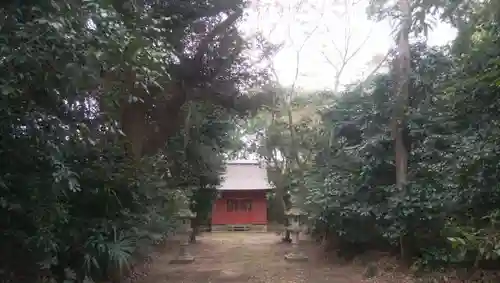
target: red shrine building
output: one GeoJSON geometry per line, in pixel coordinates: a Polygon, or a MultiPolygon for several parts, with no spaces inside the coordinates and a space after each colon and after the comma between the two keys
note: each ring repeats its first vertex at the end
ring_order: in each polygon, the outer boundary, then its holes
{"type": "Polygon", "coordinates": [[[249,160],[235,160],[226,163],[226,170],[221,184],[217,189],[218,196],[213,206],[212,213],[212,231],[246,231],[248,230],[267,231],[267,204],[266,191],[271,189],[267,179],[267,172],[265,167],[257,161],[249,160]]]}

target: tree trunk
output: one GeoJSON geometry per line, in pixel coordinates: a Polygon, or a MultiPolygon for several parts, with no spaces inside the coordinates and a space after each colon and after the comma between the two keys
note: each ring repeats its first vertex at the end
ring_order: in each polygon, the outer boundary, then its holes
{"type": "Polygon", "coordinates": [[[291,243],[292,241],[291,236],[291,232],[289,230],[285,230],[284,237],[282,238],[282,242],[291,243]]]}
{"type": "MultiPolygon", "coordinates": [[[[398,85],[396,97],[395,113],[393,131],[395,142],[396,185],[400,192],[404,192],[408,179],[408,157],[409,153],[405,141],[406,118],[407,114],[409,97],[410,63],[410,52],[409,35],[412,21],[411,16],[411,8],[409,0],[398,0],[399,9],[402,15],[401,24],[401,28],[398,40],[398,49],[399,57],[397,61],[399,66],[396,71],[398,71],[398,85]]],[[[403,260],[411,258],[411,252],[407,248],[409,247],[407,239],[408,231],[401,233],[400,240],[400,253],[403,260]]]]}
{"type": "Polygon", "coordinates": [[[122,106],[121,120],[123,132],[125,133],[127,138],[126,149],[127,154],[135,160],[139,160],[141,158],[143,149],[144,142],[145,130],[147,126],[145,122],[146,111],[144,103],[138,102],[134,103],[124,102],[122,106]]]}
{"type": "MultiPolygon", "coordinates": [[[[291,243],[292,241],[291,236],[291,232],[287,229],[285,229],[284,234],[282,239],[282,243],[283,242],[291,243]]],[[[288,223],[285,225],[288,226],[288,223]]]]}
{"type": "MultiPolygon", "coordinates": [[[[285,200],[285,196],[284,177],[292,162],[285,157],[285,161],[280,164],[282,164],[281,168],[276,168],[275,177],[280,181],[276,184],[275,191],[275,206],[277,206],[277,211],[280,211],[279,223],[284,225],[284,231],[282,241],[285,242],[291,242],[291,233],[285,228],[288,226],[287,219],[285,213],[287,209],[287,205],[285,200]]],[[[268,158],[273,161],[275,166],[278,166],[279,162],[277,158],[273,154],[270,150],[269,153],[268,158]]],[[[271,125],[275,125],[274,124],[276,120],[276,114],[274,108],[271,113],[271,125]]],[[[274,100],[272,104],[276,107],[278,101],[274,100]]],[[[291,117],[289,115],[289,120],[291,117]]]]}
{"type": "Polygon", "coordinates": [[[196,236],[198,235],[199,229],[199,222],[196,217],[192,222],[191,225],[192,230],[190,235],[189,242],[190,243],[196,243],[196,236]]]}
{"type": "MultiPolygon", "coordinates": [[[[209,51],[214,41],[222,34],[227,34],[244,12],[238,8],[210,31],[199,43],[193,58],[189,57],[181,58],[181,62],[176,73],[176,78],[170,83],[161,87],[160,93],[156,93],[153,100],[151,95],[135,87],[136,75],[132,68],[127,69],[124,77],[119,73],[113,71],[103,72],[103,85],[106,90],[112,90],[116,81],[121,84],[125,81],[125,88],[121,90],[124,94],[120,103],[121,125],[128,141],[127,147],[128,153],[137,160],[146,155],[152,155],[165,146],[166,141],[177,131],[182,124],[181,115],[183,105],[189,100],[186,92],[205,80],[214,79],[204,76],[199,76],[199,72],[204,68],[203,58],[209,51]],[[142,102],[129,101],[129,95],[133,96],[142,102]]],[[[205,99],[215,98],[219,103],[227,101],[211,95],[204,95],[205,99]]],[[[223,50],[227,45],[220,48],[219,53],[229,52],[229,50],[223,50]]],[[[228,101],[233,102],[233,98],[228,101]]],[[[229,104],[233,106],[234,102],[229,104]]]]}
{"type": "MultiPolygon", "coordinates": [[[[281,181],[280,183],[277,187],[276,185],[275,194],[275,204],[277,207],[276,211],[280,211],[279,219],[279,223],[283,225],[285,229],[284,236],[282,240],[290,242],[291,241],[291,237],[290,233],[286,229],[287,225],[288,225],[286,216],[285,215],[286,209],[287,211],[287,206],[285,200],[285,192],[281,181]]],[[[280,177],[283,177],[283,172],[280,172],[280,177]]]]}
{"type": "Polygon", "coordinates": [[[406,127],[406,119],[408,106],[409,94],[410,59],[410,53],[409,36],[411,20],[411,14],[409,0],[399,0],[398,4],[403,15],[401,24],[401,28],[398,39],[398,49],[399,57],[397,61],[398,65],[395,71],[398,78],[395,98],[395,108],[393,124],[393,136],[395,140],[396,185],[399,189],[403,189],[407,181],[408,153],[404,140],[404,131],[406,127]]]}

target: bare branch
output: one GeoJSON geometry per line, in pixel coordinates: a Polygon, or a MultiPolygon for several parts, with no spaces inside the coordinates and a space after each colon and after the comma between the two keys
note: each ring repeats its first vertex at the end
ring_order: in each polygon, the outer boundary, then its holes
{"type": "Polygon", "coordinates": [[[373,28],[373,26],[370,31],[361,44],[346,58],[346,61],[350,61],[353,57],[357,55],[361,49],[365,46],[368,41],[370,37],[370,34],[373,28]]]}
{"type": "Polygon", "coordinates": [[[318,29],[320,25],[320,23],[324,16],[324,4],[325,2],[323,0],[323,8],[321,9],[321,13],[320,18],[319,18],[317,23],[310,33],[308,34],[300,46],[296,53],[296,64],[294,80],[292,84],[289,96],[290,102],[295,92],[296,84],[298,79],[300,62],[300,55],[305,45],[318,29]]]}
{"type": "Polygon", "coordinates": [[[322,52],[323,56],[325,59],[331,66],[332,67],[335,69],[336,73],[339,72],[339,69],[336,64],[332,61],[331,60],[328,56],[323,50],[322,52]]]}
{"type": "MultiPolygon", "coordinates": [[[[333,39],[332,41],[331,39],[331,43],[334,48],[338,54],[340,58],[341,57],[343,56],[343,53],[333,39]]],[[[330,29],[329,27],[325,27],[327,32],[327,33],[331,34],[333,33],[330,29]]]]}
{"type": "Polygon", "coordinates": [[[385,55],[379,62],[376,66],[364,80],[365,81],[369,81],[376,73],[382,66],[387,60],[389,56],[392,52],[393,51],[388,51],[385,55]]]}
{"type": "MultiPolygon", "coordinates": [[[[334,92],[338,92],[340,85],[340,81],[343,73],[345,69],[350,62],[361,50],[366,44],[370,38],[371,30],[361,43],[351,52],[352,43],[351,45],[352,38],[351,25],[350,11],[350,7],[356,4],[349,5],[349,0],[344,0],[344,10],[342,14],[345,20],[346,25],[344,29],[344,46],[342,51],[336,43],[337,42],[332,41],[332,45],[338,55],[340,62],[336,64],[329,57],[324,51],[323,55],[327,62],[333,67],[335,71],[335,75],[334,92]]],[[[327,26],[326,28],[327,32],[331,33],[331,31],[327,26]]]]}

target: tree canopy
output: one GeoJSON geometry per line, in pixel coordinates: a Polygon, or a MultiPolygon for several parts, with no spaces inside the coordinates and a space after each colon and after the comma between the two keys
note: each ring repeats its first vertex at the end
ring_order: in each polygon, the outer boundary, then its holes
{"type": "MultiPolygon", "coordinates": [[[[201,189],[209,189],[218,184],[222,170],[225,150],[230,144],[235,122],[258,109],[266,96],[258,89],[269,80],[266,69],[255,67],[248,53],[252,41],[240,32],[238,25],[247,2],[242,1],[114,1],[87,0],[83,1],[5,1],[0,6],[0,70],[1,155],[0,191],[1,240],[0,275],[2,282],[88,282],[109,279],[117,282],[131,264],[149,254],[151,247],[164,239],[176,228],[176,209],[191,197],[193,202],[201,202],[190,191],[201,189]]],[[[210,203],[212,194],[205,194],[204,202],[210,203]]]]}
{"type": "MultiPolygon", "coordinates": [[[[262,136],[261,151],[272,167],[277,166],[281,169],[280,174],[270,176],[278,190],[293,196],[305,198],[305,205],[318,235],[326,234],[338,249],[381,249],[395,252],[424,265],[458,263],[479,266],[498,259],[498,206],[499,202],[497,186],[498,174],[498,100],[496,95],[498,86],[498,30],[500,6],[494,1],[442,1],[429,8],[417,0],[411,10],[411,32],[420,33],[436,8],[442,20],[453,24],[458,30],[457,38],[448,46],[430,47],[419,36],[411,37],[407,104],[404,108],[404,120],[401,137],[408,154],[407,180],[403,187],[397,185],[395,139],[392,127],[400,88],[400,51],[395,50],[388,52],[389,72],[380,72],[348,87],[340,93],[314,93],[294,97],[288,107],[292,109],[293,123],[277,118],[286,116],[287,110],[279,111],[276,119],[261,127],[262,136]],[[273,162],[271,153],[278,151],[278,162],[273,162]],[[304,116],[300,112],[312,108],[318,109],[304,116]],[[297,135],[290,137],[289,128],[294,128],[297,135]],[[320,120],[312,119],[316,114],[320,120]],[[298,153],[298,160],[292,152],[298,153]]],[[[382,17],[399,17],[397,7],[375,5],[369,13],[382,17]]]]}
{"type": "Polygon", "coordinates": [[[344,249],[384,249],[423,265],[457,263],[479,267],[499,259],[500,235],[497,225],[500,201],[499,176],[500,133],[498,92],[500,72],[499,52],[500,5],[495,1],[370,1],[369,15],[376,19],[388,18],[398,21],[396,47],[381,61],[388,61],[388,72],[376,69],[370,76],[339,91],[340,67],[332,91],[307,92],[281,85],[272,75],[273,69],[258,62],[271,58],[276,46],[247,36],[239,28],[248,2],[223,0],[159,1],[10,1],[0,4],[0,165],[0,281],[5,282],[91,282],[103,280],[118,282],[133,264],[145,256],[176,229],[178,208],[188,205],[199,214],[196,224],[207,221],[214,196],[212,189],[219,184],[226,158],[258,155],[267,162],[270,182],[274,185],[271,220],[283,221],[283,211],[295,204],[307,209],[313,231],[344,249]],[[422,40],[433,17],[452,24],[458,31],[458,37],[448,46],[430,47],[422,40]]]}

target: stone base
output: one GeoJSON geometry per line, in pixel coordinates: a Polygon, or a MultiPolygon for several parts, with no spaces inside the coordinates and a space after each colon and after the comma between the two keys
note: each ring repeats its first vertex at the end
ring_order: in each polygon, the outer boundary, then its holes
{"type": "Polygon", "coordinates": [[[292,262],[303,262],[308,261],[308,258],[305,254],[293,252],[292,253],[286,254],[284,258],[285,258],[285,260],[292,262]]]}
{"type": "Polygon", "coordinates": [[[195,259],[194,256],[189,255],[185,255],[183,256],[179,256],[174,259],[173,259],[169,262],[172,264],[188,264],[194,262],[195,259]]]}

